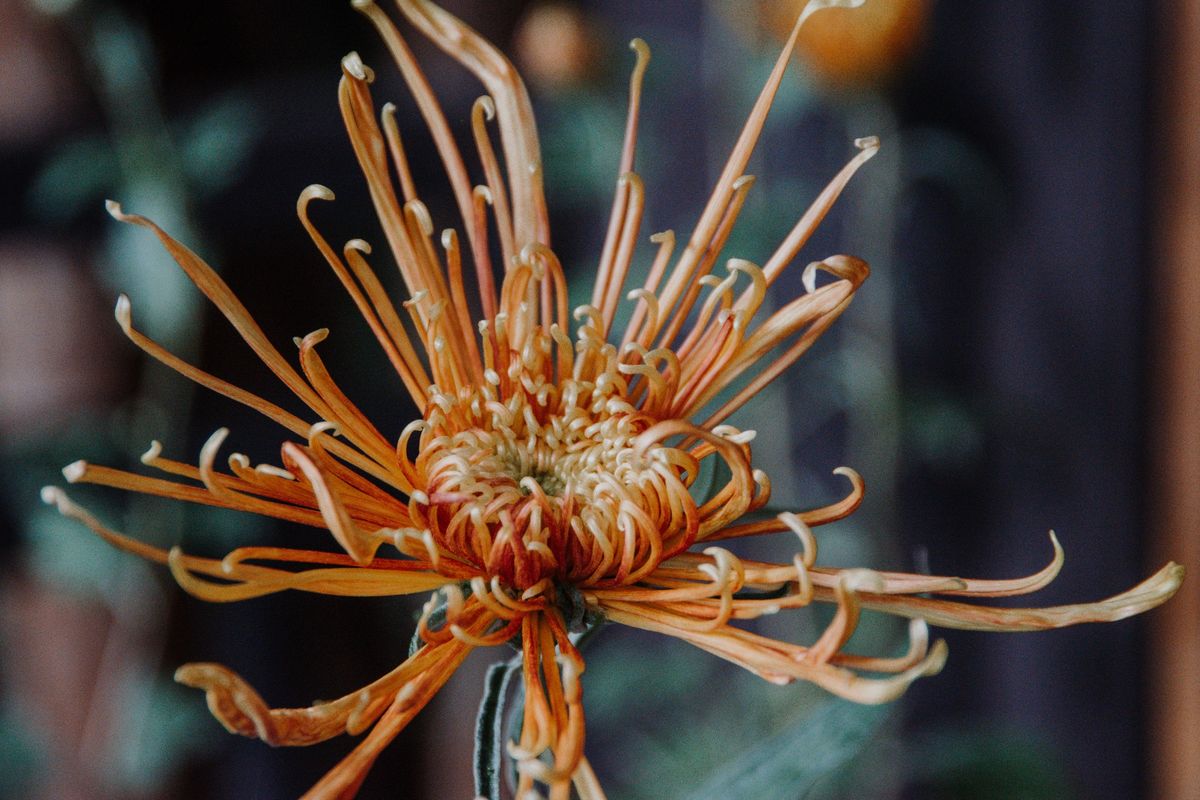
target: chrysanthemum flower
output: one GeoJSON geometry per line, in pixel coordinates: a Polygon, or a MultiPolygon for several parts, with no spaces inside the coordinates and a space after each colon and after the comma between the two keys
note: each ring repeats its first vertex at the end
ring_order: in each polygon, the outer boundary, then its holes
{"type": "Polygon", "coordinates": [[[598,618],[679,638],[781,685],[801,678],[861,704],[887,702],[944,665],[946,646],[929,642],[926,624],[985,630],[1029,630],[1123,618],[1161,604],[1178,586],[1183,569],[1174,563],[1124,594],[1096,603],[1040,609],[992,608],[962,601],[1029,593],[1053,580],[1063,560],[1057,540],[1048,567],[1022,580],[979,580],[821,567],[813,528],[849,515],[864,495],[860,476],[842,467],[849,493],[826,507],[747,522],[769,499],[769,478],[752,464],[751,433],[726,423],[733,413],[801,356],[847,306],[868,273],[862,260],[838,255],[810,264],[804,270],[805,293],[766,313],[763,298],[800,251],[850,178],[880,145],[867,138],[763,266],[719,258],[754,180],[744,172],[806,16],[837,0],[813,1],[797,22],[688,241],[677,256],[672,232],[651,236],[658,249],[642,286],[627,287],[646,195],[634,168],[640,89],[650,54],[637,40],[628,123],[615,200],[590,304],[570,312],[563,269],[551,248],[536,131],[527,92],[508,60],[463,23],[425,0],[397,0],[401,12],[414,27],[476,75],[488,93],[474,104],[471,120],[483,184],[474,184],[447,120],[413,55],[390,18],[369,0],[354,1],[382,35],[423,115],[450,181],[465,235],[436,231],[409,170],[392,106],[376,115],[369,89],[373,74],[354,53],[343,59],[338,101],[390,250],[409,294],[397,309],[367,262],[373,250],[361,239],[333,248],[310,219],[312,201],[334,199],[329,189],[311,185],[298,199],[299,220],[348,292],[422,416],[391,440],[340,389],[317,351],[326,329],[297,339],[299,371],[279,352],[218,275],[201,258],[149,220],[108,204],[114,218],[151,229],[178,264],[309,412],[301,417],[173,356],[135,327],[129,298],[119,298],[115,314],[123,331],[141,350],[204,386],[257,410],[292,434],[276,464],[255,466],[237,452],[217,467],[225,429],[211,436],[195,466],[166,458],[156,442],[141,460],[164,478],[77,462],[64,469],[67,479],[259,514],[327,529],[343,552],[241,546],[219,561],[158,549],[111,530],[51,486],[43,498],[120,548],[167,565],[184,590],[209,601],[236,601],[289,590],[358,597],[434,593],[418,624],[420,645],[409,659],[370,685],[310,708],[272,708],[236,674],[217,664],[189,664],[178,669],[177,680],[205,691],[211,711],[229,730],[276,745],[304,745],[347,733],[363,738],[306,796],[324,798],[353,796],[379,752],[425,706],[473,648],[520,643],[524,706],[519,735],[506,746],[519,771],[518,796],[542,789],[552,798],[604,796],[585,757],[580,655],[572,636],[598,618]],[[903,657],[872,657],[842,652],[864,608],[910,617],[911,646],[903,657]],[[817,602],[837,605],[829,626],[807,646],[773,639],[744,628],[744,621],[817,602]],[[774,532],[797,538],[796,556],[780,564],[743,560],[721,545],[731,540],[774,532]],[[707,463],[721,464],[725,485],[705,494],[698,483],[707,463]],[[625,330],[613,330],[621,301],[633,304],[625,330]]]}

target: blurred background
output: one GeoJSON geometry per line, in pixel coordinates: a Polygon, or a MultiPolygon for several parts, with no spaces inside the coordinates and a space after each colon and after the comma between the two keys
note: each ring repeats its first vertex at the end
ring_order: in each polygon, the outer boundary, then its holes
{"type": "MultiPolygon", "coordinates": [[[[1068,553],[1060,580],[1031,600],[1041,606],[1103,598],[1135,584],[1170,558],[1200,568],[1200,2],[1115,3],[1092,0],[869,0],[864,10],[815,16],[750,169],[759,179],[727,254],[761,262],[866,135],[884,141],[801,258],[848,252],[870,261],[874,273],[838,326],[779,384],[732,422],[771,431],[755,446],[781,509],[817,506],[844,490],[830,470],[849,463],[868,479],[868,500],[856,517],[820,532],[824,563],[999,578],[1033,573],[1051,557],[1045,531],[1056,530],[1068,553]]],[[[374,31],[346,4],[214,1],[193,9],[142,0],[0,0],[0,724],[0,796],[18,798],[281,798],[297,796],[352,747],[348,738],[288,752],[229,735],[169,676],[184,661],[220,661],[242,673],[274,705],[299,705],[369,682],[404,658],[415,608],[408,602],[281,595],[218,608],[187,598],[162,571],[112,551],[38,503],[38,490],[77,457],[128,468],[153,438],[174,458],[191,461],[215,427],[232,427],[234,446],[257,460],[275,460],[280,432],[137,355],[108,313],[119,290],[131,294],[139,327],[180,355],[235,383],[278,400],[284,394],[146,233],[112,222],[101,205],[108,196],[157,221],[216,265],[277,343],[328,325],[327,361],[382,430],[395,432],[416,415],[294,217],[295,196],[312,181],[333,187],[340,201],[317,212],[329,239],[381,238],[335,107],[340,57],[354,49],[376,70],[375,102],[395,101],[419,184],[441,225],[453,224],[428,138],[374,31]]],[[[1195,574],[1168,607],[1124,623],[1014,636],[949,632],[949,666],[889,709],[849,709],[806,687],[772,688],[677,644],[606,630],[593,647],[586,680],[590,755],[614,798],[737,797],[738,763],[825,765],[790,795],[820,798],[1051,798],[1195,800],[1200,782],[1200,596],[1195,574]]],[[[646,230],[688,234],[800,3],[787,0],[444,0],[514,57],[529,82],[539,117],[556,249],[580,287],[588,284],[604,232],[620,148],[634,35],[651,44],[638,166],[649,190],[646,230]]],[[[470,754],[482,673],[496,653],[480,653],[377,764],[362,798],[471,797],[470,754]]],[[[328,546],[316,532],[104,491],[73,494],[112,526],[144,539],[214,555],[249,542],[328,546]]],[[[413,34],[411,38],[461,135],[480,87],[413,34]]],[[[883,621],[862,632],[864,649],[898,640],[898,628],[883,621]]]]}

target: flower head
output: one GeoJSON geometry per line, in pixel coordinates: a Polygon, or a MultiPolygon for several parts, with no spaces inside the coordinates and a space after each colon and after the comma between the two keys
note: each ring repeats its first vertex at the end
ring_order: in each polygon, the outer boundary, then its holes
{"type": "Polygon", "coordinates": [[[218,560],[164,551],[109,529],[53,486],[43,498],[118,547],[167,564],[182,588],[201,598],[223,603],[290,590],[356,596],[434,593],[418,624],[420,645],[408,660],[368,686],[310,708],[272,708],[238,676],[218,664],[190,664],[178,669],[177,680],[205,691],[211,711],[229,730],[274,744],[304,745],[346,733],[365,736],[308,796],[345,797],[356,791],[377,755],[437,692],[473,648],[519,641],[525,705],[519,738],[507,744],[520,772],[520,794],[542,787],[554,798],[603,796],[584,754],[581,677],[585,665],[572,636],[600,618],[682,639],[779,684],[802,678],[859,703],[886,702],[945,663],[945,643],[930,644],[926,623],[987,630],[1028,630],[1125,617],[1162,603],[1177,588],[1183,570],[1173,563],[1134,589],[1099,603],[1043,609],[988,608],[962,599],[1024,594],[1052,581],[1063,560],[1060,545],[1045,570],[1019,580],[979,580],[821,567],[813,528],[851,514],[863,496],[863,480],[844,467],[849,494],[822,508],[751,522],[771,494],[768,477],[752,465],[752,433],[726,423],[734,412],[800,357],[846,307],[868,273],[864,262],[841,254],[807,265],[802,276],[806,291],[767,314],[763,299],[809,238],[855,171],[877,151],[879,141],[867,138],[762,267],[739,259],[717,263],[754,180],[744,172],[806,17],[837,0],[813,0],[801,14],[686,245],[677,256],[672,232],[651,236],[658,249],[641,286],[628,287],[646,194],[634,169],[641,85],[650,51],[636,40],[628,126],[608,233],[589,304],[570,312],[563,269],[550,245],[537,136],[527,92],[506,58],[461,22],[425,0],[397,0],[409,23],[475,74],[488,92],[473,105],[471,120],[482,183],[475,185],[442,110],[403,38],[387,15],[369,0],[354,1],[383,37],[416,101],[449,177],[464,234],[436,230],[410,173],[392,105],[376,115],[369,88],[373,74],[353,52],[342,61],[340,109],[408,298],[397,308],[368,263],[372,248],[359,239],[335,250],[312,223],[309,206],[334,195],[321,185],[307,188],[297,202],[301,222],[369,325],[390,365],[423,414],[391,439],[343,394],[317,351],[327,329],[297,339],[299,370],[277,350],[229,288],[202,259],[149,220],[108,205],[114,218],[150,229],[266,365],[309,410],[303,418],[180,360],[135,328],[129,298],[118,299],[116,319],[133,344],[196,382],[262,413],[291,433],[276,464],[255,465],[236,452],[218,469],[225,429],[209,438],[196,466],[168,459],[157,442],[141,459],[162,478],[76,462],[64,470],[68,479],[251,512],[328,529],[342,552],[242,546],[218,560]],[[910,648],[903,657],[869,657],[842,652],[864,608],[910,617],[910,648]],[[816,640],[803,646],[762,636],[738,623],[815,602],[836,604],[834,618],[816,640]],[[722,545],[730,540],[773,533],[795,536],[797,555],[780,564],[743,560],[722,545]],[[710,463],[722,463],[725,484],[705,494],[699,479],[710,463]],[[629,324],[613,328],[622,301],[633,305],[629,324]]]}

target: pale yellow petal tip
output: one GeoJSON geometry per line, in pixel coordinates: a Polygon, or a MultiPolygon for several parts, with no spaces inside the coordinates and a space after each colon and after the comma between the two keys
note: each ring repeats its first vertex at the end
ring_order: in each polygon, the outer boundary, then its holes
{"type": "Polygon", "coordinates": [[[329,328],[319,328],[309,333],[303,337],[295,337],[294,341],[298,347],[302,347],[311,348],[326,340],[330,334],[329,328]]]}
{"type": "Polygon", "coordinates": [[[350,6],[356,10],[363,11],[371,8],[375,6],[374,0],[351,0],[350,6]]]}
{"type": "Polygon", "coordinates": [[[341,432],[340,428],[336,423],[326,420],[322,420],[311,425],[308,434],[308,438],[312,439],[322,434],[328,434],[334,436],[340,436],[341,432]]]}
{"type": "Polygon", "coordinates": [[[140,461],[145,465],[152,465],[154,461],[160,458],[163,448],[162,444],[157,440],[152,440],[148,448],[140,457],[140,461]]]}
{"type": "MultiPolygon", "coordinates": [[[[68,465],[62,469],[62,473],[67,482],[72,484],[77,483],[83,478],[87,471],[89,465],[87,461],[83,460],[78,460],[68,465]]],[[[45,498],[44,489],[43,491],[43,499],[45,498]]]]}
{"type": "Polygon", "coordinates": [[[870,151],[871,155],[881,147],[881,139],[877,136],[869,136],[855,139],[854,142],[855,147],[864,151],[870,151]]]}
{"type": "Polygon", "coordinates": [[[301,205],[306,204],[309,200],[318,199],[328,201],[332,201],[336,199],[335,193],[327,187],[321,184],[309,184],[301,193],[299,200],[301,205]]]}
{"type": "Polygon", "coordinates": [[[476,99],[473,105],[473,113],[477,113],[482,112],[488,121],[494,120],[496,113],[496,107],[493,98],[489,95],[482,95],[476,99]]]}
{"type": "Polygon", "coordinates": [[[372,246],[366,241],[360,238],[348,240],[344,246],[344,250],[354,250],[364,255],[372,255],[372,246]]]}
{"type": "Polygon", "coordinates": [[[118,295],[114,310],[114,317],[123,331],[128,332],[132,326],[132,316],[131,301],[127,294],[122,293],[118,295]]]}
{"type": "Polygon", "coordinates": [[[434,229],[432,218],[426,205],[419,200],[413,200],[406,203],[404,207],[406,212],[410,213],[417,222],[423,235],[427,237],[432,236],[434,229]]]}
{"type": "Polygon", "coordinates": [[[947,663],[949,652],[949,647],[945,640],[939,639],[934,644],[929,655],[926,660],[924,669],[921,673],[921,677],[931,677],[940,673],[947,663]]]}
{"type": "Polygon", "coordinates": [[[62,502],[66,500],[65,493],[57,487],[53,486],[44,486],[40,491],[40,498],[43,503],[47,505],[54,506],[62,511],[62,502]]]}
{"type": "Polygon", "coordinates": [[[490,206],[494,206],[494,197],[489,187],[485,185],[476,185],[473,189],[473,196],[478,199],[481,198],[486,205],[490,206]]]}
{"type": "Polygon", "coordinates": [[[358,80],[363,81],[370,82],[373,76],[372,71],[365,65],[357,51],[352,51],[342,58],[342,66],[345,72],[358,80]]]}
{"type": "Polygon", "coordinates": [[[841,466],[833,469],[832,474],[839,476],[844,477],[849,481],[856,492],[862,492],[865,488],[865,481],[859,472],[852,468],[847,466],[841,466]]]}
{"type": "Polygon", "coordinates": [[[106,211],[115,219],[119,221],[124,221],[126,217],[123,211],[121,204],[115,200],[107,199],[105,202],[106,211]]]}
{"type": "Polygon", "coordinates": [[[1163,586],[1165,593],[1163,599],[1164,601],[1175,594],[1182,584],[1186,576],[1186,567],[1182,564],[1175,562],[1169,562],[1163,570],[1163,586]]]}

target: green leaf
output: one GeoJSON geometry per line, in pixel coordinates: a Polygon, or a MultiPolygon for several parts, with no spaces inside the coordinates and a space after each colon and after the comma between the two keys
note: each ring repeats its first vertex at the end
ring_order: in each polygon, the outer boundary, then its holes
{"type": "Polygon", "coordinates": [[[502,762],[505,753],[504,740],[505,707],[509,688],[512,678],[521,668],[520,658],[515,658],[509,661],[493,664],[486,673],[484,693],[476,720],[474,760],[475,794],[493,800],[501,800],[501,786],[502,762]]]}
{"type": "Polygon", "coordinates": [[[698,800],[724,800],[733,796],[743,800],[778,800],[801,797],[819,781],[845,766],[872,737],[887,714],[886,707],[857,705],[847,701],[831,699],[811,713],[789,723],[781,729],[756,741],[753,746],[730,759],[689,796],[698,800]]]}

